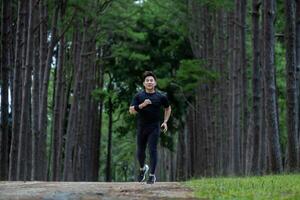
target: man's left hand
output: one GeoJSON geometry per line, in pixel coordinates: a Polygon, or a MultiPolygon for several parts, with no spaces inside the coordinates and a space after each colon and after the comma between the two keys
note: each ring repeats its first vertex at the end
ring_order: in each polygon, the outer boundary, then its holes
{"type": "Polygon", "coordinates": [[[163,122],[161,125],[161,127],[164,134],[168,129],[167,122],[163,122]]]}

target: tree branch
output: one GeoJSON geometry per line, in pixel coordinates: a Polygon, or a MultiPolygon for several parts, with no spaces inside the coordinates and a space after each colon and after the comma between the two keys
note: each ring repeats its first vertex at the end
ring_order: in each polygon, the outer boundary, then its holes
{"type": "Polygon", "coordinates": [[[77,9],[75,8],[73,12],[73,14],[70,20],[67,24],[67,25],[60,35],[55,38],[54,45],[55,46],[58,42],[64,35],[68,29],[69,29],[71,24],[73,21],[74,20],[77,9]]]}

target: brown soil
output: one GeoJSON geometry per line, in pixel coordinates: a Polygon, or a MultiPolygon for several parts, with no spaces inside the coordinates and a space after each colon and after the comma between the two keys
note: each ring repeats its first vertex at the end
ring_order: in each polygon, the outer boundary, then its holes
{"type": "Polygon", "coordinates": [[[158,182],[152,185],[133,182],[119,183],[88,182],[0,182],[0,200],[55,200],[126,200],[124,199],[136,200],[193,200],[194,198],[191,190],[183,186],[177,182],[158,182]]]}

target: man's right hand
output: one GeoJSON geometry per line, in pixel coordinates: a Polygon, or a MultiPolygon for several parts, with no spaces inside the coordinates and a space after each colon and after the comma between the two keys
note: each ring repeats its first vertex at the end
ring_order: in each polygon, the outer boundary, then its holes
{"type": "Polygon", "coordinates": [[[143,103],[142,102],[142,107],[146,107],[147,105],[152,104],[151,100],[149,99],[145,99],[143,103]]]}
{"type": "Polygon", "coordinates": [[[137,112],[134,108],[134,106],[130,106],[129,109],[129,113],[132,114],[137,114],[137,112]]]}

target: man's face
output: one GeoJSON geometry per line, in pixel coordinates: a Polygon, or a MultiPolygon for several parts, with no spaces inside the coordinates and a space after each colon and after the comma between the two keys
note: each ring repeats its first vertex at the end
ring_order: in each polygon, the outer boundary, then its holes
{"type": "Polygon", "coordinates": [[[147,90],[151,90],[154,89],[155,85],[156,87],[156,82],[154,78],[151,76],[147,76],[145,79],[143,84],[144,86],[147,90]]]}

